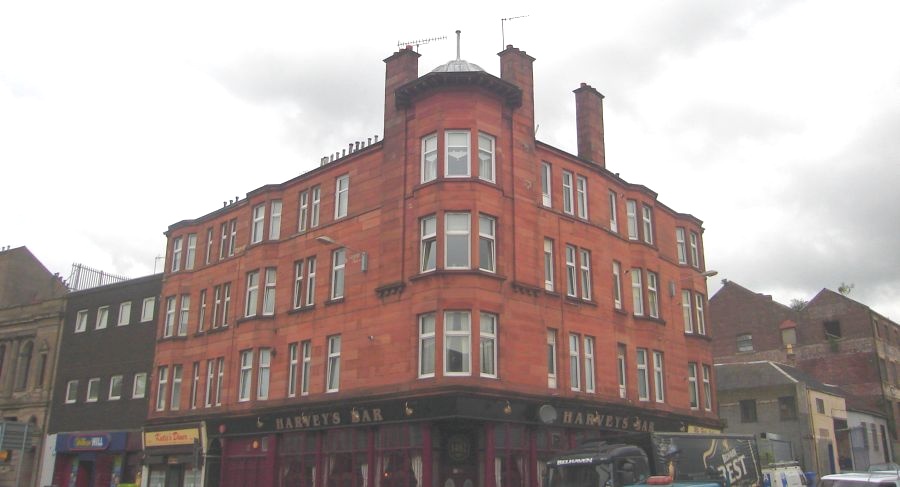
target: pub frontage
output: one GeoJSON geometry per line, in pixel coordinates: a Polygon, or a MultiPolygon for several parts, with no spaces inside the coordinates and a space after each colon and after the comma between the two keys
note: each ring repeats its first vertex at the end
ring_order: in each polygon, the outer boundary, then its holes
{"type": "MultiPolygon", "coordinates": [[[[405,399],[378,398],[366,401],[293,408],[230,419],[210,420],[210,449],[222,449],[220,486],[272,485],[281,487],[342,486],[371,487],[416,487],[420,486],[475,487],[539,486],[545,460],[577,446],[582,440],[663,431],[721,430],[719,421],[665,414],[625,405],[605,405],[584,401],[549,401],[545,398],[490,396],[471,391],[405,399]]],[[[217,485],[209,478],[207,486],[217,485]]]]}

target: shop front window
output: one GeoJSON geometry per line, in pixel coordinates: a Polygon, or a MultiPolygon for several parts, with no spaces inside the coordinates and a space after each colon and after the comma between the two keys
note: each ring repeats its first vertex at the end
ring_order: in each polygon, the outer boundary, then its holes
{"type": "Polygon", "coordinates": [[[369,430],[349,429],[327,431],[322,451],[328,453],[324,456],[323,471],[324,487],[369,487],[368,479],[370,475],[368,461],[368,438],[369,430]]]}
{"type": "Polygon", "coordinates": [[[494,469],[495,485],[499,487],[517,487],[523,485],[531,485],[528,476],[527,464],[529,445],[528,436],[523,425],[498,424],[494,431],[496,448],[494,469]]]}
{"type": "Polygon", "coordinates": [[[314,487],[317,472],[316,467],[316,433],[300,433],[283,435],[279,449],[280,459],[279,476],[279,487],[314,487]]]}
{"type": "Polygon", "coordinates": [[[422,437],[420,425],[399,425],[382,427],[377,433],[376,442],[377,459],[375,485],[377,487],[415,487],[423,485],[422,437]]]}

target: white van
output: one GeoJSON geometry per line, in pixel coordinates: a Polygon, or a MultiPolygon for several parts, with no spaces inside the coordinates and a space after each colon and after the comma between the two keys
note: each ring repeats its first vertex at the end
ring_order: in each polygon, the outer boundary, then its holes
{"type": "Polygon", "coordinates": [[[770,464],[762,468],[763,481],[763,485],[767,487],[806,487],[808,483],[807,477],[796,461],[790,462],[782,462],[770,464]]]}

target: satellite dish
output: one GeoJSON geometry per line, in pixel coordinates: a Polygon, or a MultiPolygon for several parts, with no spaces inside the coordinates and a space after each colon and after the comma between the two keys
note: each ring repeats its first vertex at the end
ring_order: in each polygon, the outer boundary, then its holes
{"type": "Polygon", "coordinates": [[[545,405],[540,406],[538,413],[539,420],[546,424],[552,424],[556,422],[558,418],[558,413],[556,409],[551,405],[545,405]]]}

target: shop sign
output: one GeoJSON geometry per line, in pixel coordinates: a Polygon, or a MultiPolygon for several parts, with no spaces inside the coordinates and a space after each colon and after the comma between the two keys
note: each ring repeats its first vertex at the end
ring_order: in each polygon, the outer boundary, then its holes
{"type": "Polygon", "coordinates": [[[655,426],[653,420],[637,415],[626,415],[606,414],[598,411],[586,412],[567,410],[562,410],[561,416],[563,424],[569,425],[588,426],[592,426],[600,428],[644,432],[653,432],[655,426]]]}
{"type": "Polygon", "coordinates": [[[195,428],[190,428],[186,429],[144,432],[144,447],[151,447],[174,446],[183,445],[192,445],[195,439],[200,439],[199,430],[195,428]]]}
{"type": "Polygon", "coordinates": [[[74,435],[70,437],[69,450],[72,451],[97,451],[107,449],[110,445],[110,439],[109,435],[102,434],[98,435],[74,435]]]}
{"type": "Polygon", "coordinates": [[[274,419],[275,431],[284,431],[335,426],[374,423],[382,423],[384,419],[381,408],[353,408],[349,411],[329,411],[313,413],[307,413],[301,412],[295,415],[279,416],[274,419]]]}

